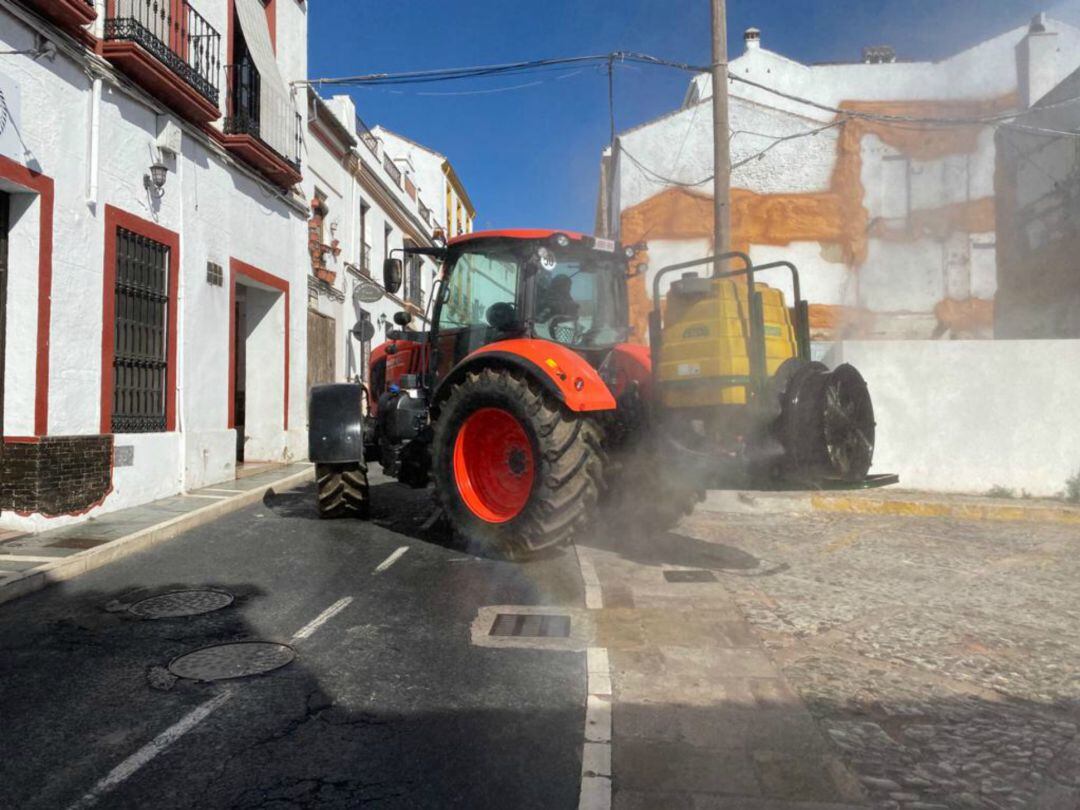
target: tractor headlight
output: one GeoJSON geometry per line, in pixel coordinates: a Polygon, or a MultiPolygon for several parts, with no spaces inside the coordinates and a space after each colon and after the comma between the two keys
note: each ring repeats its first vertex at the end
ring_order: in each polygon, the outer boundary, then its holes
{"type": "Polygon", "coordinates": [[[553,236],[553,241],[558,247],[565,248],[569,246],[570,242],[570,238],[565,234],[559,233],[553,236]]]}
{"type": "Polygon", "coordinates": [[[553,271],[557,265],[557,261],[554,254],[546,247],[542,246],[538,250],[538,258],[541,266],[544,270],[553,271]]]}

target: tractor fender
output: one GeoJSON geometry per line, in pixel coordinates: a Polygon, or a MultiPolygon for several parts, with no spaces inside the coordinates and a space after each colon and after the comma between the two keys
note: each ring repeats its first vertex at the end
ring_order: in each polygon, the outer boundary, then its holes
{"type": "Polygon", "coordinates": [[[308,398],[308,455],[310,461],[318,463],[342,463],[363,462],[363,425],[362,402],[365,393],[359,384],[327,384],[312,386],[308,398]]]}
{"type": "Polygon", "coordinates": [[[534,379],[572,412],[586,412],[612,410],[616,408],[616,400],[599,374],[582,356],[563,345],[542,339],[521,338],[501,341],[487,345],[471,353],[456,365],[439,383],[433,395],[433,403],[438,404],[465,375],[471,371],[489,367],[500,366],[520,369],[534,379]]]}

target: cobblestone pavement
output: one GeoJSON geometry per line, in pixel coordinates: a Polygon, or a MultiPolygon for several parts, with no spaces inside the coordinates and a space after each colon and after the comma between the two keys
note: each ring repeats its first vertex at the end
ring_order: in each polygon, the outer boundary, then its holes
{"type": "Polygon", "coordinates": [[[640,562],[707,568],[716,572],[791,687],[811,713],[846,766],[857,775],[872,807],[911,810],[938,808],[1036,808],[1050,810],[1080,809],[1080,535],[1075,527],[819,514],[738,515],[698,512],[653,548],[637,547],[640,562]]]}

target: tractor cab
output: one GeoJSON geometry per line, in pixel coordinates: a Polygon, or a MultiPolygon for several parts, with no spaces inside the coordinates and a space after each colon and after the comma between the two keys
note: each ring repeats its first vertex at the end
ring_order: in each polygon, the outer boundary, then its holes
{"type": "MultiPolygon", "coordinates": [[[[566,346],[598,366],[612,347],[626,341],[629,334],[626,277],[633,250],[623,250],[613,242],[572,233],[549,231],[491,231],[456,237],[444,248],[407,248],[404,252],[432,255],[444,262],[433,302],[425,381],[433,387],[467,356],[484,347],[507,339],[538,339],[566,346]]],[[[384,281],[390,291],[400,276],[399,263],[391,258],[384,269],[384,281]]]]}

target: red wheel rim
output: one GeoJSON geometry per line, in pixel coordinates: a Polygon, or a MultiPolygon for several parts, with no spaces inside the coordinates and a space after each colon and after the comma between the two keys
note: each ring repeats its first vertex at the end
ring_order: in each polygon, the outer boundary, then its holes
{"type": "Polygon", "coordinates": [[[489,407],[479,409],[467,417],[456,436],[453,457],[454,476],[460,495],[467,506],[478,518],[491,523],[505,523],[518,515],[528,502],[534,481],[534,456],[529,438],[519,420],[505,410],[489,407]]]}

